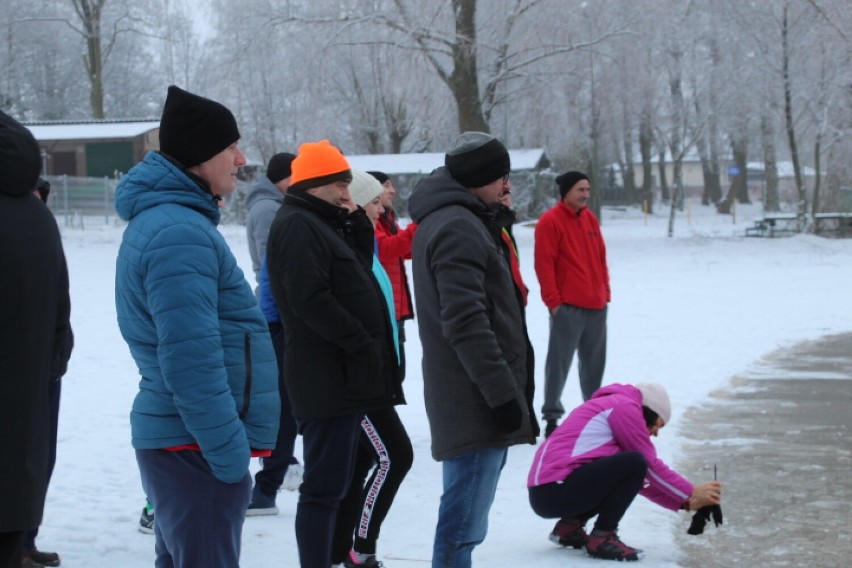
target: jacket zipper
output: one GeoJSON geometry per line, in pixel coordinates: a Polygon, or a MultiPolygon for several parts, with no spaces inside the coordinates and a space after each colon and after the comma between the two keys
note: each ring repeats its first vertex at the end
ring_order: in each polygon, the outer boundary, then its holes
{"type": "Polygon", "coordinates": [[[251,342],[251,334],[246,334],[244,343],[245,363],[245,371],[246,375],[245,380],[243,396],[243,403],[242,408],[239,414],[240,419],[244,420],[248,414],[250,406],[250,401],[252,385],[251,342]]]}

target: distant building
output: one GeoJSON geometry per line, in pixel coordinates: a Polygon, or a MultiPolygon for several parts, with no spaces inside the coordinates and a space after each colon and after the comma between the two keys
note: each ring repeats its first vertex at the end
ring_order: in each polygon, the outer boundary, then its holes
{"type": "Polygon", "coordinates": [[[143,158],[147,151],[159,149],[159,119],[153,120],[110,120],[75,122],[63,121],[52,121],[24,123],[34,136],[42,151],[43,175],[56,176],[64,175],[80,177],[113,177],[126,172],[143,158]]]}
{"type": "MultiPolygon", "coordinates": [[[[704,187],[704,174],[700,157],[697,151],[691,150],[684,155],[681,161],[683,185],[687,196],[700,197],[704,187]]],[[[754,197],[759,198],[765,183],[765,167],[763,162],[749,161],[747,165],[747,181],[754,197]]],[[[736,172],[736,166],[731,155],[725,154],[720,159],[720,180],[724,194],[731,183],[736,172]]],[[[778,160],[777,167],[779,185],[782,192],[794,186],[792,161],[778,160]]],[[[669,152],[667,150],[664,157],[665,176],[670,188],[674,182],[674,163],[669,152]]],[[[643,182],[643,165],[640,156],[636,155],[633,164],[634,179],[637,186],[641,186],[643,182]]],[[[655,153],[652,160],[652,173],[651,188],[659,189],[659,156],[655,153]]],[[[619,164],[613,162],[610,166],[614,174],[614,183],[619,186],[624,186],[619,164]]],[[[815,174],[814,169],[806,166],[801,169],[805,180],[811,180],[815,174]]]]}
{"type": "MultiPolygon", "coordinates": [[[[541,174],[549,170],[551,163],[543,147],[529,149],[509,149],[511,168],[512,191],[514,204],[521,218],[535,217],[542,211],[550,197],[550,192],[553,187],[552,177],[543,179],[541,174]]],[[[406,215],[408,198],[412,190],[419,180],[429,174],[435,169],[444,165],[445,152],[431,153],[385,154],[361,155],[347,155],[346,159],[353,168],[369,171],[382,171],[392,178],[394,185],[399,193],[395,208],[399,214],[406,215]]]]}

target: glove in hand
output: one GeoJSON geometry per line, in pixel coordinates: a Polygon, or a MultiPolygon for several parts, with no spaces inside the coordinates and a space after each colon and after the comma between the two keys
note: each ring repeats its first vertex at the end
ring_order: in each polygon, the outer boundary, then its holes
{"type": "Polygon", "coordinates": [[[500,430],[505,433],[510,433],[516,431],[521,427],[523,415],[521,407],[517,398],[509,401],[493,409],[495,419],[500,430]]]}
{"type": "Polygon", "coordinates": [[[697,510],[692,519],[691,524],[687,532],[691,535],[698,535],[703,534],[705,527],[712,515],[712,517],[716,527],[723,524],[723,515],[720,505],[707,505],[697,510]]]}

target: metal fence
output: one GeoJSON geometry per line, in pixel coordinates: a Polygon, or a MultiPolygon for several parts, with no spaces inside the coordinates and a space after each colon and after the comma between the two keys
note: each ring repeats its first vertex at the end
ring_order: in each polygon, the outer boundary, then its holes
{"type": "Polygon", "coordinates": [[[112,222],[116,217],[114,201],[116,186],[119,180],[107,178],[97,178],[63,176],[44,176],[51,183],[51,189],[47,204],[57,219],[64,223],[68,227],[84,228],[85,221],[91,222],[102,219],[105,224],[112,222]]]}
{"type": "MultiPolygon", "coordinates": [[[[45,176],[51,185],[51,190],[48,205],[59,222],[68,227],[85,228],[86,223],[99,223],[102,219],[104,224],[114,223],[118,220],[115,208],[115,191],[120,179],[62,176],[45,176]]],[[[519,220],[535,219],[555,202],[558,196],[553,180],[554,174],[550,170],[513,172],[511,177],[513,202],[519,220]]],[[[233,223],[244,224],[246,215],[246,198],[255,181],[253,176],[246,176],[237,180],[237,190],[225,199],[220,222],[224,224],[233,223]]],[[[394,181],[399,193],[395,208],[399,216],[407,216],[407,205],[412,189],[423,175],[395,175],[394,181]]]]}

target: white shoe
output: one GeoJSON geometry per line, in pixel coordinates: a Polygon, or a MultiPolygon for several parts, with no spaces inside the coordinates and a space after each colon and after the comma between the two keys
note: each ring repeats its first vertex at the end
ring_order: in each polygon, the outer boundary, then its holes
{"type": "Polygon", "coordinates": [[[289,465],[280,489],[284,489],[288,491],[297,491],[302,482],[304,469],[302,463],[298,463],[289,465]]]}

